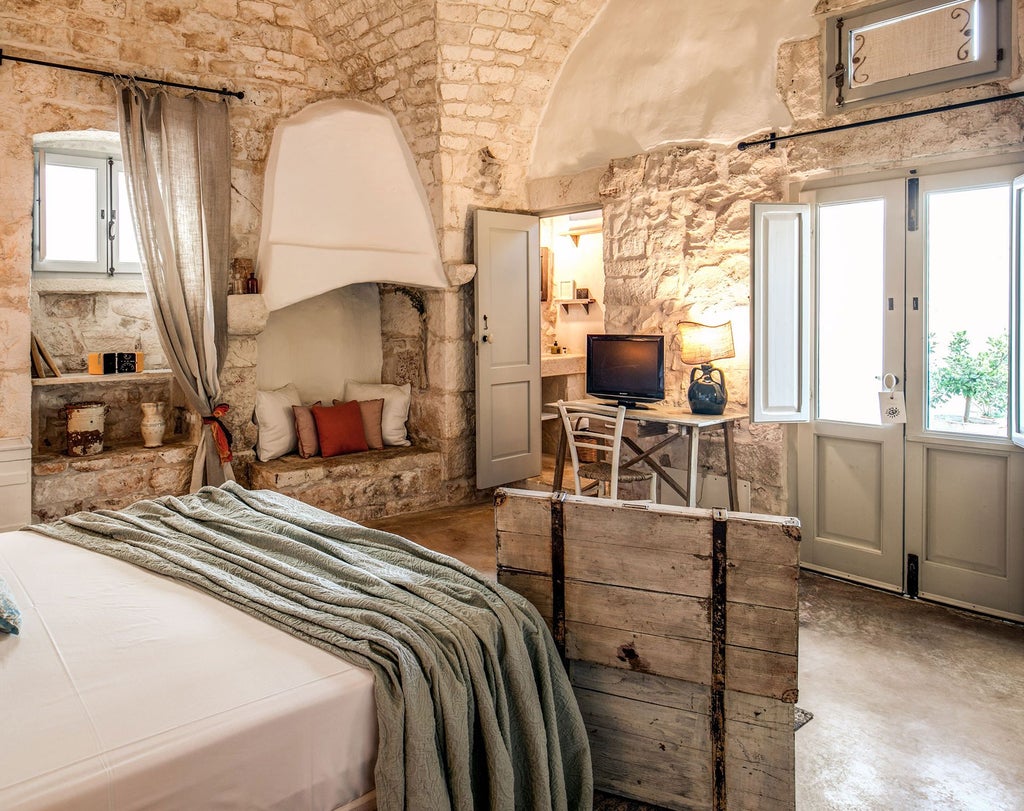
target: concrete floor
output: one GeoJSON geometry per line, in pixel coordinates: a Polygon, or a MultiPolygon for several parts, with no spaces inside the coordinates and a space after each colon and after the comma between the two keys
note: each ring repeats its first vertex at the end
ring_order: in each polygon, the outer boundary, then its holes
{"type": "MultiPolygon", "coordinates": [[[[805,572],[801,577],[799,705],[815,717],[796,734],[797,807],[802,811],[836,810],[885,811],[1024,811],[1024,627],[912,600],[805,572]]],[[[487,575],[495,576],[495,534],[490,503],[379,520],[371,524],[460,559],[487,575]]],[[[605,797],[594,807],[639,810],[646,807],[630,803],[609,803],[605,797]]]]}

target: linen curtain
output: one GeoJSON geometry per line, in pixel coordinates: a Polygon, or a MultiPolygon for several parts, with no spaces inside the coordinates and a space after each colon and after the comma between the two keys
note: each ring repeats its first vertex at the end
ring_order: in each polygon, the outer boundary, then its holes
{"type": "Polygon", "coordinates": [[[226,101],[176,96],[162,90],[148,92],[129,80],[118,80],[118,116],[124,166],[132,212],[140,244],[140,253],[146,292],[153,309],[159,338],[169,365],[190,406],[204,418],[190,483],[193,492],[205,484],[218,485],[233,478],[228,432],[219,419],[228,408],[220,402],[219,359],[224,357],[226,342],[226,301],[230,240],[230,133],[226,101]]]}

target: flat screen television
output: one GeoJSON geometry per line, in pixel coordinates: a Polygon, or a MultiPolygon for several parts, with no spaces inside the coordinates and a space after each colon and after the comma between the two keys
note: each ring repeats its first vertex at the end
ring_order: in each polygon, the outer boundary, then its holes
{"type": "Polygon", "coordinates": [[[586,373],[586,392],[589,396],[636,408],[640,404],[658,402],[664,399],[664,335],[633,335],[589,334],[587,338],[586,373]]]}

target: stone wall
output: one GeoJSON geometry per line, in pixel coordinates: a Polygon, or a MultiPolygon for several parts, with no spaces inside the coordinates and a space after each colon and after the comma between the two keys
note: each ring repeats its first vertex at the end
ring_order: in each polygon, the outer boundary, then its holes
{"type": "MultiPolygon", "coordinates": [[[[784,142],[772,151],[764,147],[740,151],[733,145],[704,144],[662,148],[612,162],[598,181],[591,172],[572,178],[550,178],[531,182],[530,204],[540,210],[601,200],[604,212],[606,331],[662,332],[666,337],[666,397],[671,404],[684,404],[690,368],[680,362],[677,324],[685,319],[717,324],[732,319],[738,357],[715,363],[725,371],[732,405],[747,408],[749,396],[749,255],[750,203],[756,201],[792,201],[799,184],[813,178],[849,176],[1019,152],[1024,141],[1024,111],[1019,101],[1009,101],[827,135],[784,142]]],[[[777,425],[744,424],[736,436],[739,477],[751,480],[753,509],[771,513],[792,513],[797,506],[788,481],[790,466],[787,430],[777,425]]],[[[784,44],[779,50],[778,85],[798,124],[793,129],[809,129],[838,123],[821,117],[818,38],[784,44]]],[[[984,87],[946,93],[926,100],[863,111],[850,118],[865,119],[911,109],[997,94],[1006,88],[984,87]]],[[[720,443],[710,442],[699,460],[703,470],[719,474],[725,467],[720,443]]],[[[678,453],[664,461],[685,467],[678,453]]]]}
{"type": "MultiPolygon", "coordinates": [[[[443,258],[454,287],[423,296],[426,341],[399,341],[384,363],[384,381],[398,382],[419,366],[420,387],[412,420],[414,432],[440,443],[451,499],[467,498],[473,491],[473,377],[471,291],[457,286],[470,277],[462,266],[472,260],[471,211],[478,206],[523,209],[530,146],[543,102],[563,59],[602,1],[494,0],[479,3],[427,0],[363,3],[322,0],[166,0],[159,2],[82,3],[78,0],[10,0],[0,10],[0,31],[7,53],[245,91],[245,101],[231,101],[233,256],[253,259],[258,245],[264,165],[276,122],[323,97],[354,97],[384,105],[394,112],[411,147],[437,223],[443,258]]],[[[5,213],[0,239],[0,419],[5,434],[29,435],[31,426],[28,357],[32,178],[31,137],[36,132],[117,128],[112,89],[107,80],[6,61],[0,73],[0,111],[6,126],[0,135],[1,205],[5,213]]],[[[255,359],[252,348],[242,339],[222,380],[233,407],[226,420],[243,454],[254,438],[249,416],[252,384],[245,370],[255,359]]],[[[59,310],[105,310],[117,316],[133,305],[84,298],[37,301],[63,359],[70,363],[89,338],[69,337],[69,326],[52,323],[59,310]]],[[[383,327],[386,337],[406,330],[402,320],[383,327]]]]}
{"type": "Polygon", "coordinates": [[[136,289],[118,290],[114,292],[96,292],[96,284],[89,284],[83,289],[75,289],[75,285],[45,282],[33,286],[31,301],[33,333],[52,356],[61,372],[67,374],[87,373],[89,352],[143,352],[143,367],[150,369],[167,369],[167,363],[155,329],[152,311],[140,280],[126,285],[136,289]]]}
{"type": "MultiPolygon", "coordinates": [[[[246,100],[230,102],[232,137],[232,218],[233,254],[253,258],[258,244],[264,163],[275,123],[317,99],[347,95],[351,86],[293,4],[244,0],[193,0],[181,2],[82,3],[77,0],[8,0],[0,9],[0,31],[7,53],[146,76],[245,90],[246,100]]],[[[117,128],[113,87],[106,79],[6,61],[0,71],[0,114],[6,124],[0,134],[0,208],[4,213],[0,236],[0,420],[5,436],[30,434],[30,383],[28,363],[30,320],[32,173],[32,135],[41,132],[117,128]]],[[[235,411],[228,418],[240,430],[249,418],[235,411]]],[[[77,306],[92,308],[94,303],[79,301],[77,306]]]]}
{"type": "MultiPolygon", "coordinates": [[[[675,325],[685,318],[731,317],[735,326],[745,324],[749,201],[788,199],[790,184],[827,172],[848,173],[1009,151],[1023,140],[1019,102],[983,107],[842,134],[789,142],[773,151],[709,144],[655,149],[578,177],[550,179],[545,193],[526,195],[531,146],[550,89],[574,43],[603,5],[603,0],[378,0],[369,3],[326,0],[6,0],[0,8],[0,37],[7,53],[245,90],[245,101],[231,101],[233,256],[254,258],[258,245],[264,165],[276,122],[313,102],[328,97],[354,97],[386,105],[396,114],[428,192],[446,270],[472,261],[472,212],[477,208],[546,209],[572,202],[604,205],[607,329],[662,331],[676,350],[675,325]]],[[[67,129],[117,129],[112,87],[103,79],[5,61],[0,73],[0,211],[0,434],[25,437],[31,433],[29,366],[32,134],[67,129]]],[[[449,500],[473,494],[473,364],[471,288],[423,292],[423,314],[404,292],[385,293],[385,380],[419,379],[412,430],[440,442],[449,500]]],[[[817,37],[780,46],[776,86],[800,129],[822,125],[817,37]]],[[[787,502],[784,432],[756,426],[740,436],[741,469],[756,483],[755,506],[779,511],[787,502]]],[[[254,386],[255,342],[240,336],[222,378],[234,404],[227,421],[245,449],[255,437],[249,419],[254,386]]],[[[999,88],[982,87],[853,114],[863,118],[928,104],[987,95],[999,88]]],[[[745,403],[747,359],[743,350],[725,368],[735,403],[745,403]]],[[[679,398],[686,369],[674,361],[669,373],[670,399],[679,398]]]]}

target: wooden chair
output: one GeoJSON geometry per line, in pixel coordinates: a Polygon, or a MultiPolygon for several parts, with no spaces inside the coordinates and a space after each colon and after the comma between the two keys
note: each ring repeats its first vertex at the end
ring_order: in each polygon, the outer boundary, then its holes
{"type": "Polygon", "coordinates": [[[656,501],[657,478],[649,471],[620,467],[621,440],[626,410],[625,406],[614,407],[596,403],[584,405],[568,404],[560,400],[557,404],[571,461],[576,495],[582,495],[581,478],[591,479],[599,482],[599,495],[614,499],[618,497],[618,483],[645,481],[650,481],[649,501],[656,501]],[[580,450],[594,451],[595,461],[580,461],[580,450]]]}

